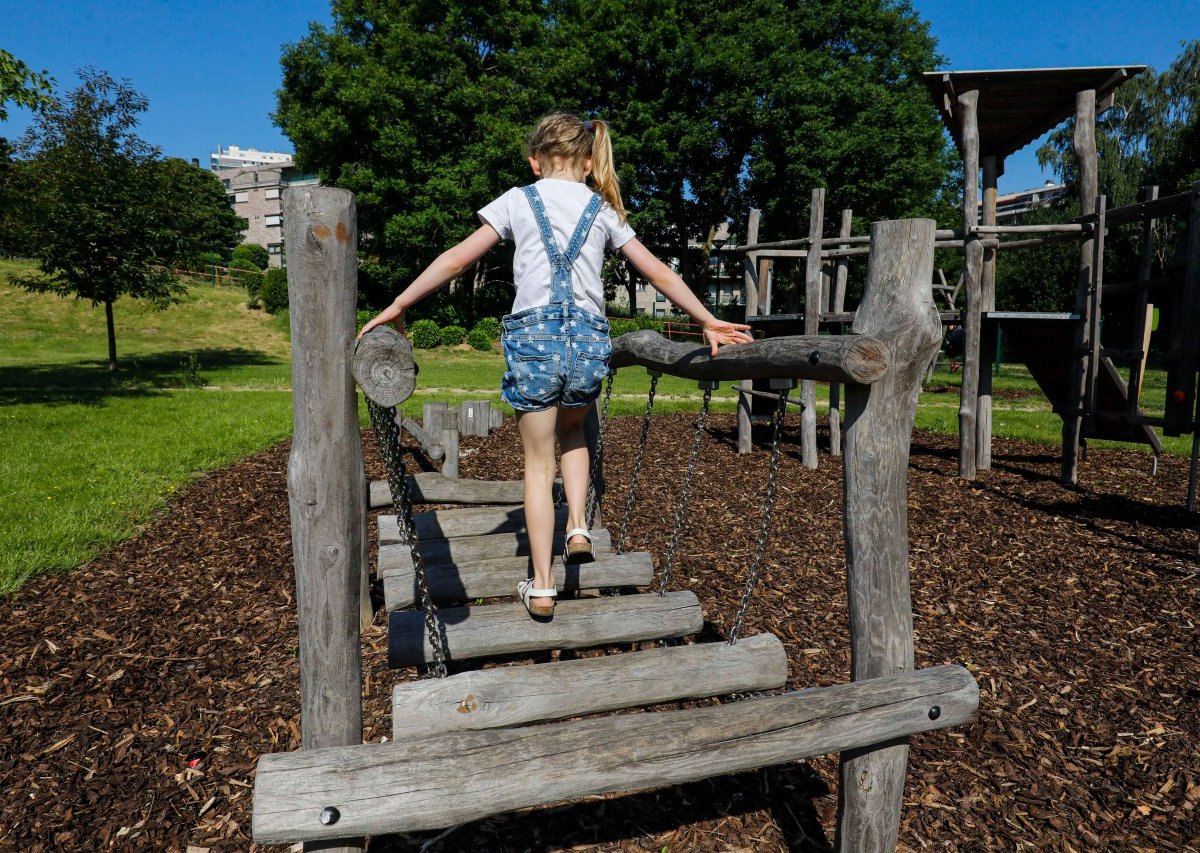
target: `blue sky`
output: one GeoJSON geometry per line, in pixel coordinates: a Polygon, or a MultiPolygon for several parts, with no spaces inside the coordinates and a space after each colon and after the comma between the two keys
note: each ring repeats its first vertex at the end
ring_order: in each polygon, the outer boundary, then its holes
{"type": "MultiPolygon", "coordinates": [[[[329,22],[329,0],[251,0],[242,3],[129,0],[5,3],[0,45],[32,66],[49,71],[65,91],[76,84],[75,69],[90,64],[127,79],[150,99],[150,109],[143,117],[140,134],[171,156],[206,159],[218,144],[288,151],[291,146],[269,119],[280,79],[279,60],[282,45],[301,39],[310,21],[329,22]]],[[[990,0],[913,0],[917,10],[931,25],[950,70],[1088,65],[1148,64],[1162,70],[1178,53],[1181,40],[1200,37],[1200,0],[990,0]]],[[[999,185],[1002,192],[1035,186],[1044,180],[1034,158],[1035,143],[1010,157],[999,185]]],[[[10,107],[10,122],[0,126],[0,135],[17,136],[29,121],[26,112],[10,107]]]]}

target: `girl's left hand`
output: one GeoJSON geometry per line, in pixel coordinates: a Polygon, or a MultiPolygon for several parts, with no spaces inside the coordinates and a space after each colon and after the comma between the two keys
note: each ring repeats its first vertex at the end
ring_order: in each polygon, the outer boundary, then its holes
{"type": "Polygon", "coordinates": [[[374,328],[385,323],[392,322],[399,333],[405,337],[404,311],[403,310],[394,318],[384,318],[384,314],[391,313],[393,309],[387,309],[366,323],[357,335],[357,339],[361,340],[363,336],[374,328]]]}
{"type": "Polygon", "coordinates": [[[714,318],[703,323],[702,328],[703,339],[711,345],[711,355],[716,357],[719,345],[733,345],[752,342],[753,338],[744,330],[749,330],[751,326],[718,320],[714,318]]]}

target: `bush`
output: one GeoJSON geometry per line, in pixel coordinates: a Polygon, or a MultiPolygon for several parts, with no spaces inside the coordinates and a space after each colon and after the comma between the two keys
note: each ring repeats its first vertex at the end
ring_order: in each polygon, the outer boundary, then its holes
{"type": "Polygon", "coordinates": [[[466,337],[467,332],[462,326],[454,325],[450,325],[441,329],[441,343],[448,347],[456,346],[462,343],[466,337]]]}
{"type": "Polygon", "coordinates": [[[255,264],[258,269],[266,269],[269,264],[269,255],[267,249],[262,246],[255,244],[246,243],[238,246],[233,250],[232,257],[233,260],[247,260],[255,264]]]}
{"type": "Polygon", "coordinates": [[[460,326],[467,321],[463,313],[457,306],[451,304],[447,304],[438,307],[433,310],[431,316],[434,321],[442,327],[456,325],[460,326]]]}
{"type": "Polygon", "coordinates": [[[467,340],[472,348],[479,351],[491,351],[492,347],[492,338],[482,329],[476,326],[468,335],[467,340]]]}
{"type": "Polygon", "coordinates": [[[633,318],[621,319],[615,319],[610,322],[610,337],[615,338],[627,333],[644,329],[650,329],[661,334],[666,330],[663,322],[649,315],[639,315],[633,318]]]}
{"type": "Polygon", "coordinates": [[[274,268],[267,271],[262,278],[262,283],[259,292],[265,310],[272,314],[289,307],[286,269],[274,268]]]}
{"type": "Polygon", "coordinates": [[[251,302],[255,301],[259,295],[263,277],[260,268],[251,261],[244,259],[235,259],[229,263],[229,274],[233,281],[245,287],[251,302]]]}
{"type": "Polygon", "coordinates": [[[492,341],[498,340],[501,336],[503,329],[501,322],[497,319],[493,317],[482,317],[476,323],[474,329],[483,331],[488,337],[492,341]]]}
{"type": "Polygon", "coordinates": [[[424,319],[415,321],[408,330],[408,335],[414,348],[419,349],[430,349],[438,347],[441,343],[441,331],[433,320],[424,319]]]}

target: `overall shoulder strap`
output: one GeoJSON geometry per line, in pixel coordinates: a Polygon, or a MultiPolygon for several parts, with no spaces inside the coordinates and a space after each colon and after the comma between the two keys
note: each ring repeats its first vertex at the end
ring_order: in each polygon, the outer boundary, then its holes
{"type": "Polygon", "coordinates": [[[578,256],[597,215],[601,207],[602,201],[600,194],[593,194],[586,207],[577,225],[565,254],[567,261],[572,264],[578,256]]]}
{"type": "Polygon", "coordinates": [[[562,262],[564,258],[554,239],[553,233],[547,217],[544,205],[534,185],[528,185],[521,188],[531,207],[546,251],[552,266],[562,262]]]}

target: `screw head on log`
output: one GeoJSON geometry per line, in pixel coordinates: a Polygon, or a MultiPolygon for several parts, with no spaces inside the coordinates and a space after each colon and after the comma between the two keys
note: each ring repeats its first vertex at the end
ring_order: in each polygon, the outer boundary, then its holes
{"type": "Polygon", "coordinates": [[[941,715],[941,711],[940,706],[932,706],[929,711],[928,715],[931,720],[937,720],[941,715]]]}
{"type": "Polygon", "coordinates": [[[336,824],[340,818],[340,811],[335,807],[330,806],[323,808],[320,814],[320,823],[327,826],[336,824]]]}

